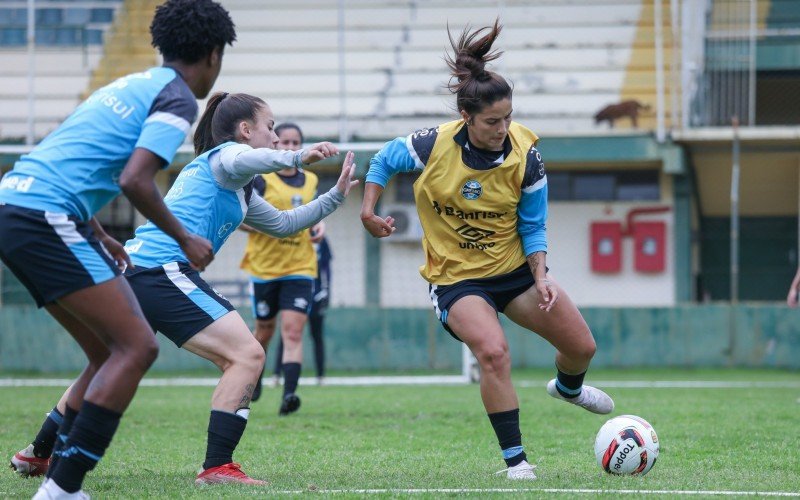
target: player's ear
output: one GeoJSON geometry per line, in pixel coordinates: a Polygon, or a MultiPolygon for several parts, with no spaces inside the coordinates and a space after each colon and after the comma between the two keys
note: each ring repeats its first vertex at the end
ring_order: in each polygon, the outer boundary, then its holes
{"type": "Polygon", "coordinates": [[[247,140],[252,136],[252,129],[249,124],[247,120],[241,120],[238,124],[237,128],[238,134],[242,139],[247,140]]]}
{"type": "Polygon", "coordinates": [[[220,65],[222,57],[223,51],[225,49],[218,47],[214,47],[207,57],[207,62],[208,66],[212,67],[220,65]]]}

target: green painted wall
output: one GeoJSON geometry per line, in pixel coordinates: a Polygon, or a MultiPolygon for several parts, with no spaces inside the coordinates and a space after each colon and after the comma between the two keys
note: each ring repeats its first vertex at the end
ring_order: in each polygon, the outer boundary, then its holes
{"type": "MultiPolygon", "coordinates": [[[[596,337],[598,349],[593,365],[624,367],[651,366],[699,367],[716,366],[777,367],[800,369],[800,311],[776,304],[745,304],[732,311],[728,305],[683,306],[674,308],[584,308],[583,312],[596,337]]],[[[461,346],[439,327],[432,312],[424,309],[351,309],[337,308],[329,311],[326,336],[329,367],[335,370],[460,370],[461,346]]],[[[0,370],[51,372],[79,369],[83,364],[83,355],[70,338],[47,314],[34,308],[21,306],[0,307],[0,370]]],[[[537,336],[505,321],[514,367],[552,367],[554,349],[537,336]]],[[[162,371],[208,368],[210,364],[192,354],[179,350],[162,339],[162,351],[154,369],[162,371]]],[[[311,349],[307,343],[305,364],[307,376],[313,374],[311,349]]],[[[249,311],[242,314],[250,321],[249,311]]]]}
{"type": "MultiPolygon", "coordinates": [[[[797,217],[741,217],[740,221],[739,272],[739,300],[768,300],[777,301],[784,300],[798,264],[797,260],[798,250],[797,233],[798,221],[797,217]]],[[[702,248],[701,257],[701,286],[710,296],[711,300],[730,300],[730,220],[726,217],[705,217],[702,224],[703,230],[700,236],[702,248]]]]}

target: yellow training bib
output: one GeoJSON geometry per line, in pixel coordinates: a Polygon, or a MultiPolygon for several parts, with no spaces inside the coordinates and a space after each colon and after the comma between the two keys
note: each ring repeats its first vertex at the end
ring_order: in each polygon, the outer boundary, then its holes
{"type": "Polygon", "coordinates": [[[432,151],[422,173],[414,185],[416,205],[424,233],[422,242],[427,261],[419,270],[425,281],[439,285],[446,285],[467,279],[495,276],[513,271],[526,261],[521,240],[517,230],[517,206],[520,199],[527,152],[538,139],[533,132],[514,122],[510,123],[509,134],[512,149],[500,165],[487,170],[477,170],[469,167],[462,161],[462,148],[453,138],[465,124],[461,119],[441,125],[432,151]]]}
{"type": "MultiPolygon", "coordinates": [[[[241,263],[241,268],[258,278],[266,280],[295,275],[317,278],[317,263],[316,254],[310,239],[310,230],[306,229],[285,238],[277,238],[261,233],[250,233],[245,254],[241,263]]],[[[263,174],[262,176],[266,184],[264,199],[279,210],[290,210],[313,200],[317,191],[318,179],[313,172],[303,171],[305,178],[304,186],[296,187],[290,186],[277,173],[263,174]]]]}

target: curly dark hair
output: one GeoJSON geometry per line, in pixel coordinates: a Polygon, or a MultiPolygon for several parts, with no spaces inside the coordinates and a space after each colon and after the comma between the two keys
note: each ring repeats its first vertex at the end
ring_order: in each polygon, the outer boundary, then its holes
{"type": "Polygon", "coordinates": [[[152,46],[158,49],[166,61],[182,61],[190,64],[199,61],[211,53],[214,48],[223,48],[227,44],[232,44],[236,39],[235,27],[227,10],[214,0],[169,0],[156,8],[154,17],[150,27],[152,38],[152,46]]]}

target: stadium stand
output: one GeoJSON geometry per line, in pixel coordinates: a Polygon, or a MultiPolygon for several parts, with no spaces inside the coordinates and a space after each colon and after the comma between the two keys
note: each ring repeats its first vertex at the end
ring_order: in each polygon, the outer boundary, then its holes
{"type": "MultiPolygon", "coordinates": [[[[234,89],[268,97],[277,115],[302,123],[317,136],[338,137],[341,113],[346,114],[350,139],[381,139],[454,117],[451,100],[444,89],[447,72],[443,55],[448,43],[445,26],[457,33],[465,24],[485,25],[498,16],[506,26],[499,42],[506,54],[498,68],[515,84],[515,113],[518,119],[547,134],[606,132],[607,126],[596,126],[592,117],[601,107],[630,98],[651,105],[655,103],[653,4],[639,0],[598,0],[581,5],[561,0],[549,0],[532,5],[522,0],[472,0],[454,9],[444,0],[424,2],[388,0],[347,2],[344,14],[344,78],[339,78],[339,14],[336,3],[317,0],[302,0],[265,12],[263,2],[252,0],[224,1],[238,27],[239,41],[228,52],[217,88],[234,89]]],[[[37,9],[36,135],[40,137],[54,127],[85,93],[121,74],[151,65],[155,57],[145,35],[155,1],[105,1],[77,2],[75,8],[37,9]],[[79,44],[77,35],[63,35],[68,31],[92,33],[91,38],[79,44]]],[[[27,57],[24,45],[25,9],[0,8],[0,63],[11,70],[3,75],[0,104],[10,112],[0,122],[2,137],[20,137],[25,131],[27,76],[27,57]]],[[[665,61],[671,61],[668,1],[664,11],[665,61]]],[[[639,124],[652,129],[654,117],[648,116],[639,124]]]]}

